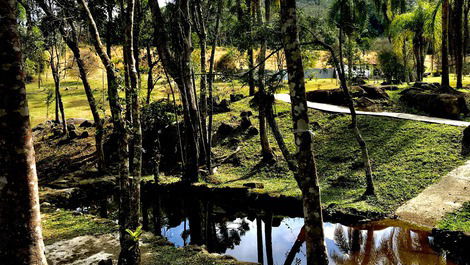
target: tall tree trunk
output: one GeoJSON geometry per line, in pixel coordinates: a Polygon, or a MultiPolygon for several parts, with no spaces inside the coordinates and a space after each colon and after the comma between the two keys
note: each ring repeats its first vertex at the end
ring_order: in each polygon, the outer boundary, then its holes
{"type": "Polygon", "coordinates": [[[341,41],[342,43],[341,37],[339,40],[339,61],[335,54],[333,49],[328,45],[322,42],[321,45],[328,49],[330,52],[339,76],[341,87],[346,98],[349,110],[350,110],[353,130],[362,154],[363,165],[365,170],[367,187],[364,196],[375,195],[375,191],[373,183],[373,177],[369,154],[367,146],[358,127],[357,122],[357,116],[352,98],[352,97],[347,86],[347,80],[345,74],[343,59],[343,55],[341,41]]]}
{"type": "Polygon", "coordinates": [[[161,59],[163,66],[174,79],[179,88],[183,105],[183,113],[185,125],[186,157],[186,161],[183,176],[183,180],[188,183],[198,181],[199,150],[199,143],[198,139],[200,139],[199,130],[200,118],[193,87],[191,80],[191,54],[193,49],[191,42],[191,24],[189,20],[189,0],[176,1],[178,11],[174,14],[175,18],[179,25],[180,30],[175,34],[173,41],[178,45],[171,45],[177,48],[173,51],[170,50],[170,36],[166,30],[162,25],[166,23],[161,12],[158,1],[150,1],[153,16],[154,30],[154,35],[160,59],[161,59]]]}
{"type": "Polygon", "coordinates": [[[220,24],[220,20],[222,12],[223,6],[223,0],[219,0],[218,2],[216,20],[216,26],[215,30],[214,41],[212,45],[209,66],[209,77],[208,81],[209,99],[210,104],[209,115],[208,127],[207,132],[208,137],[207,146],[207,157],[206,164],[209,174],[213,174],[211,154],[212,144],[212,138],[213,116],[213,92],[214,74],[215,54],[219,36],[220,24]]]}
{"type": "Polygon", "coordinates": [[[136,224],[134,221],[135,216],[138,216],[139,210],[138,199],[134,199],[139,197],[138,182],[129,178],[128,134],[121,111],[122,108],[119,102],[119,97],[118,93],[119,87],[119,83],[115,67],[106,52],[102,44],[96,24],[85,0],[80,0],[81,5],[85,11],[90,28],[91,39],[100,58],[106,69],[108,82],[108,97],[113,123],[113,130],[118,139],[119,167],[119,178],[120,192],[119,209],[120,241],[121,245],[120,264],[138,264],[140,260],[139,245],[138,241],[134,241],[126,231],[128,229],[135,231],[138,225],[138,218],[136,224]]]}
{"type": "Polygon", "coordinates": [[[111,52],[112,44],[111,37],[113,33],[112,34],[113,28],[113,17],[114,1],[116,0],[108,0],[106,1],[107,19],[108,19],[106,23],[106,51],[110,59],[112,56],[111,52]]]}
{"type": "MultiPolygon", "coordinates": [[[[463,59],[464,55],[463,48],[463,24],[462,18],[463,10],[464,0],[454,0],[454,17],[455,39],[455,59],[457,82],[456,87],[457,89],[462,88],[463,84],[462,85],[463,71],[463,59]]],[[[468,23],[468,21],[465,22],[468,23]]]]}
{"type": "Polygon", "coordinates": [[[153,74],[154,62],[153,64],[152,59],[150,43],[147,43],[146,49],[147,51],[147,60],[148,68],[147,87],[147,91],[146,104],[150,104],[151,96],[151,92],[152,92],[154,88],[153,74]]]}
{"type": "MultiPolygon", "coordinates": [[[[259,102],[258,101],[259,113],[258,117],[259,119],[259,130],[261,149],[261,154],[264,161],[269,161],[273,159],[273,152],[270,146],[267,134],[266,121],[266,105],[264,101],[266,96],[265,85],[265,61],[267,46],[267,40],[264,38],[262,41],[260,53],[258,59],[259,62],[261,62],[258,69],[258,74],[259,102]]],[[[261,0],[256,0],[256,14],[258,26],[260,27],[263,25],[263,21],[261,9],[261,0]]],[[[270,0],[265,0],[265,24],[269,23],[270,17],[270,0]]]]}
{"type": "Polygon", "coordinates": [[[443,0],[442,7],[442,37],[441,54],[442,58],[441,62],[442,66],[442,72],[441,87],[444,91],[450,89],[449,74],[448,48],[448,17],[449,11],[448,13],[449,5],[449,0],[443,0]]]}
{"type": "MultiPolygon", "coordinates": [[[[120,206],[122,209],[119,216],[120,222],[127,225],[127,227],[133,231],[139,227],[140,193],[140,185],[142,162],[142,133],[140,119],[140,114],[138,94],[139,80],[136,67],[136,62],[134,56],[134,26],[135,0],[127,0],[126,34],[128,61],[128,66],[130,86],[127,91],[129,91],[131,100],[132,140],[132,146],[129,146],[129,151],[132,147],[132,156],[129,157],[130,163],[130,174],[132,177],[123,179],[121,184],[122,190],[120,195],[121,197],[120,201],[122,202],[120,206]]],[[[132,239],[130,235],[127,231],[121,229],[120,233],[121,251],[119,257],[119,264],[124,265],[132,265],[140,263],[140,254],[139,243],[132,239]]]]}
{"type": "Polygon", "coordinates": [[[302,194],[306,235],[307,261],[307,265],[318,264],[328,264],[328,262],[324,240],[323,223],[320,190],[313,149],[313,134],[309,129],[309,119],[307,109],[304,72],[299,41],[297,23],[296,4],[295,0],[286,0],[281,2],[281,30],[283,44],[286,57],[286,61],[289,81],[292,114],[295,142],[297,149],[298,171],[295,177],[302,194]]]}
{"type": "Polygon", "coordinates": [[[44,253],[44,245],[42,237],[42,233],[37,179],[32,135],[29,118],[29,113],[24,79],[26,74],[23,67],[20,40],[17,27],[17,1],[12,0],[0,1],[0,49],[2,56],[0,63],[0,113],[0,259],[5,265],[31,264],[46,265],[47,263],[44,253]]]}
{"type": "Polygon", "coordinates": [[[50,65],[54,82],[55,87],[56,105],[56,122],[57,120],[58,112],[60,112],[63,133],[67,138],[68,136],[68,132],[65,115],[62,99],[60,91],[60,81],[59,66],[60,68],[58,49],[57,47],[53,47],[51,48],[50,57],[51,55],[50,61],[50,65]]]}
{"type": "MultiPolygon", "coordinates": [[[[259,0],[246,0],[246,4],[248,9],[248,14],[249,24],[248,33],[250,37],[249,40],[249,45],[247,53],[248,59],[248,67],[250,70],[254,68],[254,60],[253,39],[253,35],[252,30],[253,26],[253,17],[255,16],[253,10],[253,1],[261,1],[259,0]]],[[[254,71],[250,71],[248,75],[249,92],[249,96],[254,96],[255,92],[255,82],[254,71]]]]}
{"type": "Polygon", "coordinates": [[[265,244],[267,261],[267,265],[274,265],[273,255],[272,242],[272,213],[267,213],[265,219],[265,244]]]}

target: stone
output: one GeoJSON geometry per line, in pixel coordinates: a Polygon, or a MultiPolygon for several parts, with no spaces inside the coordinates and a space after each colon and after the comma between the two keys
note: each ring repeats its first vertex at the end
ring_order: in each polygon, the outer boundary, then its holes
{"type": "Polygon", "coordinates": [[[113,265],[113,263],[112,259],[107,259],[105,260],[100,260],[98,263],[98,265],[113,265]]]}
{"type": "Polygon", "coordinates": [[[251,182],[249,183],[244,183],[243,186],[251,189],[263,189],[264,187],[265,186],[261,183],[255,182],[251,182]]]}
{"type": "Polygon", "coordinates": [[[44,130],[46,127],[42,122],[41,124],[39,124],[32,129],[33,132],[40,131],[44,130]]]}
{"type": "Polygon", "coordinates": [[[465,128],[463,132],[462,139],[461,144],[462,142],[462,149],[461,151],[462,155],[466,155],[470,154],[470,126],[466,128],[465,128]]]}
{"type": "Polygon", "coordinates": [[[86,131],[84,131],[84,133],[83,131],[79,137],[81,139],[89,137],[89,133],[86,131]]]}
{"type": "Polygon", "coordinates": [[[245,130],[252,126],[252,123],[249,117],[252,115],[251,111],[246,112],[244,111],[240,113],[241,119],[240,128],[243,130],[245,130]]]}
{"type": "Polygon", "coordinates": [[[399,87],[395,85],[383,85],[379,87],[383,90],[392,91],[400,90],[399,89],[399,87]]]}
{"type": "Polygon", "coordinates": [[[374,86],[370,85],[361,85],[363,86],[359,86],[366,92],[367,97],[371,98],[372,99],[389,99],[389,97],[385,90],[379,87],[374,86]]]}
{"type": "Polygon", "coordinates": [[[259,132],[257,128],[254,127],[250,127],[247,132],[248,135],[253,136],[258,135],[259,132]]]}
{"type": "Polygon", "coordinates": [[[223,122],[218,128],[216,132],[219,136],[225,137],[230,135],[231,134],[235,131],[235,127],[234,126],[223,122]]]}
{"type": "Polygon", "coordinates": [[[85,120],[85,121],[81,123],[79,127],[82,128],[89,128],[94,126],[94,123],[88,120],[85,120]]]}
{"type": "Polygon", "coordinates": [[[231,94],[230,97],[230,101],[232,102],[236,102],[246,97],[242,94],[231,94]]]}
{"type": "Polygon", "coordinates": [[[67,124],[67,129],[70,131],[72,131],[76,129],[75,125],[73,124],[67,124]]]}
{"type": "Polygon", "coordinates": [[[72,139],[78,138],[78,134],[75,130],[71,130],[67,133],[69,133],[69,138],[72,139]]]}
{"type": "Polygon", "coordinates": [[[400,100],[409,106],[410,106],[425,112],[433,116],[445,118],[458,119],[462,113],[464,114],[468,113],[468,109],[466,105],[465,98],[461,95],[457,94],[443,93],[433,89],[434,85],[427,85],[419,84],[418,87],[412,87],[401,92],[400,100]]]}
{"type": "MultiPolygon", "coordinates": [[[[306,93],[307,99],[309,101],[322,103],[326,103],[336,105],[346,105],[347,101],[342,89],[336,88],[338,89],[318,90],[310,91],[306,93]]],[[[365,91],[361,87],[357,86],[353,86],[349,88],[352,97],[360,97],[364,95],[365,91]]]]}

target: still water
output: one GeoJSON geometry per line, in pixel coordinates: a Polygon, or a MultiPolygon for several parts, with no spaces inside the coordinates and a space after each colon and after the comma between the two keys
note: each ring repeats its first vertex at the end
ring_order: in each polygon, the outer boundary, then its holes
{"type": "MultiPolygon", "coordinates": [[[[205,195],[201,197],[196,194],[183,194],[166,193],[148,201],[144,200],[144,225],[146,229],[160,234],[179,247],[190,244],[205,245],[210,252],[230,255],[241,261],[256,262],[269,265],[276,264],[306,264],[306,256],[305,243],[301,234],[303,223],[302,213],[300,205],[265,201],[261,203],[246,198],[242,199],[229,194],[215,197],[205,195]]],[[[447,257],[445,253],[434,246],[434,239],[429,232],[418,230],[396,221],[374,222],[357,225],[345,225],[335,222],[324,222],[325,238],[330,264],[413,264],[420,265],[443,264],[451,265],[458,264],[467,264],[467,262],[456,262],[447,257]]]]}

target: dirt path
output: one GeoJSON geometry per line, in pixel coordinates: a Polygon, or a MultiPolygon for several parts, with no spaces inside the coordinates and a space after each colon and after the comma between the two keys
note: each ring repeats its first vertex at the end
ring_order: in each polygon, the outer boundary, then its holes
{"type": "Polygon", "coordinates": [[[436,225],[438,221],[442,219],[446,213],[451,212],[461,207],[463,203],[470,200],[470,160],[463,165],[455,169],[442,178],[439,182],[432,185],[427,188],[416,197],[410,200],[396,210],[396,214],[401,219],[422,225],[432,227],[436,225]]]}
{"type": "MultiPolygon", "coordinates": [[[[446,175],[437,183],[430,186],[423,191],[416,197],[410,200],[396,210],[396,214],[400,219],[428,227],[434,227],[438,221],[442,219],[446,213],[451,212],[461,207],[463,203],[470,200],[470,161],[467,161],[465,164],[455,169],[446,175]]],[[[382,112],[375,112],[357,111],[357,114],[361,115],[378,116],[418,121],[464,127],[470,126],[470,122],[454,120],[418,115],[404,113],[382,112]]],[[[335,105],[311,102],[307,102],[307,107],[323,111],[350,114],[349,109],[345,107],[335,105]]],[[[276,94],[275,99],[290,103],[290,96],[286,94],[276,94]]]]}
{"type": "MultiPolygon", "coordinates": [[[[361,111],[357,111],[357,115],[362,115],[377,116],[394,118],[426,122],[431,123],[444,124],[448,125],[465,127],[470,126],[470,122],[461,121],[457,120],[446,119],[434,117],[419,115],[405,113],[385,112],[375,112],[361,111]]],[[[350,112],[348,108],[341,106],[329,104],[312,102],[308,101],[307,104],[308,108],[310,108],[328,112],[332,112],[339,113],[349,114],[350,112]]],[[[286,102],[290,103],[290,96],[287,94],[275,94],[275,99],[286,102]]]]}

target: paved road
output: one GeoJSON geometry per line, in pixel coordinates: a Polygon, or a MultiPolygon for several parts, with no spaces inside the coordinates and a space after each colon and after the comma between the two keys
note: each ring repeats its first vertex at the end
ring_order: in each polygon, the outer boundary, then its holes
{"type": "MultiPolygon", "coordinates": [[[[385,112],[375,112],[361,111],[357,111],[357,115],[362,115],[377,116],[394,118],[426,122],[431,123],[443,124],[455,126],[465,127],[470,126],[470,122],[461,121],[457,120],[446,119],[434,117],[419,115],[405,113],[385,112]]],[[[328,112],[341,113],[350,114],[349,108],[345,107],[331,104],[319,103],[307,101],[307,106],[310,108],[328,112]]],[[[290,96],[287,94],[275,94],[275,99],[289,103],[290,103],[290,96]]]]}

